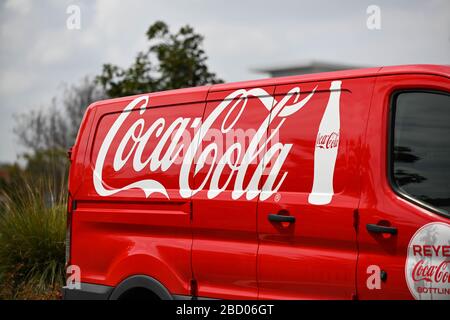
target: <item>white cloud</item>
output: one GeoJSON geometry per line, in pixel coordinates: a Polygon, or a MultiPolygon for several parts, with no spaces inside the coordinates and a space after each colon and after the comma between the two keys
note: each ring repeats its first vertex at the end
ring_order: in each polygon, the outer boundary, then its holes
{"type": "Polygon", "coordinates": [[[48,31],[42,34],[37,40],[32,48],[28,51],[27,56],[27,61],[32,64],[49,66],[47,65],[57,65],[67,61],[70,57],[71,52],[73,52],[73,46],[70,41],[62,41],[65,37],[66,30],[61,29],[57,31],[48,31]]]}
{"type": "Polygon", "coordinates": [[[21,15],[25,15],[29,14],[32,10],[33,5],[33,1],[31,0],[7,0],[5,4],[5,8],[10,10],[21,15]]]}
{"type": "Polygon", "coordinates": [[[18,71],[14,70],[3,70],[0,74],[0,96],[12,95],[11,96],[25,92],[31,88],[38,79],[37,79],[32,75],[18,71]]]}

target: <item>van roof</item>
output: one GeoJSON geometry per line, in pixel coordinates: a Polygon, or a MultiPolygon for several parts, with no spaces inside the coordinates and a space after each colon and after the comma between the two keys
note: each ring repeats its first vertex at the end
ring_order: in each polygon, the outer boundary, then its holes
{"type": "Polygon", "coordinates": [[[300,82],[321,81],[333,79],[344,79],[360,77],[367,77],[379,75],[400,74],[431,74],[450,77],[450,66],[438,65],[429,65],[424,64],[420,65],[405,65],[397,66],[377,67],[358,69],[347,70],[327,72],[320,73],[271,78],[250,81],[246,81],[213,85],[209,91],[217,91],[230,90],[249,87],[255,87],[268,86],[276,84],[279,85],[300,82]]]}
{"type": "MultiPolygon", "coordinates": [[[[342,79],[368,77],[380,75],[401,74],[430,74],[442,76],[450,78],[450,65],[433,65],[421,64],[419,65],[408,65],[377,67],[329,72],[302,75],[271,78],[211,85],[189,88],[170,90],[152,93],[148,93],[152,101],[151,106],[158,106],[170,104],[178,104],[205,101],[207,97],[208,92],[213,92],[234,90],[251,87],[261,87],[275,85],[316,81],[322,81],[334,79],[342,79]]],[[[93,103],[89,108],[120,102],[130,101],[139,95],[117,98],[100,101],[93,103]]]]}

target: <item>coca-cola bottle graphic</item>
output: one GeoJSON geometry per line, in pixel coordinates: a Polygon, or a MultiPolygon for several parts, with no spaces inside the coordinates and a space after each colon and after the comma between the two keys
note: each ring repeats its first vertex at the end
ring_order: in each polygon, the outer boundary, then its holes
{"type": "Polygon", "coordinates": [[[340,126],[340,103],[341,81],[332,81],[330,89],[330,97],[321,121],[319,126],[314,153],[314,174],[312,190],[308,198],[308,202],[315,205],[324,205],[330,203],[334,194],[333,183],[334,169],[338,151],[340,126]]]}

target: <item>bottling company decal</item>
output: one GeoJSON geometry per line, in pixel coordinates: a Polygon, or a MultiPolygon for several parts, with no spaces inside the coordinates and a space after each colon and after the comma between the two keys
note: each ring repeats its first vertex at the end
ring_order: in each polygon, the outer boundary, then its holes
{"type": "MultiPolygon", "coordinates": [[[[95,164],[93,175],[93,182],[96,192],[101,196],[109,196],[129,189],[141,189],[147,198],[156,193],[169,198],[164,182],[153,179],[141,179],[120,187],[110,187],[103,181],[103,171],[106,164],[117,173],[129,162],[136,173],[147,169],[151,178],[151,172],[168,170],[177,160],[180,164],[179,181],[180,196],[187,199],[201,190],[207,190],[207,197],[212,200],[226,189],[232,189],[231,197],[235,200],[244,197],[249,200],[259,197],[263,202],[278,191],[288,174],[283,165],[289,154],[293,145],[274,139],[290,116],[300,111],[315,95],[316,87],[300,100],[300,87],[294,87],[279,102],[263,89],[259,88],[237,90],[228,95],[205,119],[198,118],[180,117],[169,124],[163,117],[146,124],[146,111],[151,102],[148,95],[141,96],[128,103],[112,125],[101,144],[95,164]],[[256,97],[269,112],[255,132],[247,146],[238,142],[224,148],[215,142],[210,142],[200,150],[206,135],[218,118],[225,115],[223,123],[219,123],[220,135],[226,135],[232,130],[236,130],[236,124],[244,111],[249,97],[256,97]],[[209,166],[209,170],[198,188],[192,190],[191,171],[195,175],[206,166],[206,159],[212,155],[213,159],[209,166]],[[158,143],[148,158],[142,159],[144,150],[151,136],[158,138],[158,143]],[[186,146],[181,138],[188,128],[199,128],[186,146]],[[139,119],[132,123],[126,121],[132,111],[139,112],[139,119]],[[279,123],[266,138],[267,128],[276,119],[280,119],[279,123]],[[113,163],[105,163],[107,152],[115,153],[113,163]],[[256,163],[256,170],[250,174],[248,170],[250,163],[256,163]],[[221,178],[225,167],[229,168],[225,183],[221,178]],[[116,138],[118,131],[126,129],[126,134],[121,138],[116,138]],[[181,150],[188,150],[182,157],[181,150]],[[292,97],[296,98],[293,103],[289,103],[292,97]],[[131,149],[127,150],[126,146],[132,144],[131,149]],[[237,153],[239,161],[234,158],[237,153]],[[219,148],[226,149],[219,152],[219,148]]],[[[317,132],[316,144],[314,150],[314,173],[313,186],[308,200],[311,204],[320,205],[328,204],[334,195],[333,184],[334,169],[339,145],[340,127],[340,103],[341,81],[332,81],[330,87],[330,95],[317,132]]]]}
{"type": "Polygon", "coordinates": [[[424,300],[450,300],[450,225],[446,223],[435,222],[424,225],[416,232],[409,243],[405,268],[405,275],[408,287],[414,298],[424,300]]]}

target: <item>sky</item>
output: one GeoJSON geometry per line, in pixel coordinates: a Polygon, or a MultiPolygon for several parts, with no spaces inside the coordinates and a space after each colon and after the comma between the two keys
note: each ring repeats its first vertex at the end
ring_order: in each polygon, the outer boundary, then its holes
{"type": "Polygon", "coordinates": [[[227,1],[209,0],[150,0],[87,0],[83,1],[55,0],[0,0],[0,162],[14,162],[24,151],[13,134],[14,120],[12,116],[48,106],[52,98],[62,90],[64,84],[77,84],[86,75],[92,77],[100,73],[103,63],[112,63],[124,67],[129,66],[137,53],[147,47],[145,33],[150,24],[158,20],[164,20],[174,32],[181,26],[188,24],[205,37],[204,44],[210,69],[227,82],[255,79],[268,76],[253,71],[262,68],[297,64],[312,60],[361,66],[375,66],[422,63],[441,64],[450,64],[450,0],[412,1],[351,0],[346,1],[254,0],[227,1]],[[67,9],[71,4],[80,7],[80,29],[69,30],[66,23],[69,16],[67,9]],[[376,5],[380,10],[380,29],[371,30],[367,27],[368,5],[376,5]]]}

